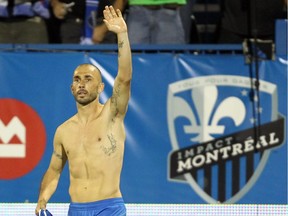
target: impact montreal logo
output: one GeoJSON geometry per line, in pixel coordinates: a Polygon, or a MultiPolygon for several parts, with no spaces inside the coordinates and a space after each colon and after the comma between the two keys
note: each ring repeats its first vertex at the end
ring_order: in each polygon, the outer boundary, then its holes
{"type": "Polygon", "coordinates": [[[167,114],[170,139],[172,147],[168,160],[168,175],[170,180],[188,183],[198,195],[208,203],[234,203],[246,194],[260,175],[269,157],[270,151],[284,143],[284,120],[278,112],[277,86],[275,84],[260,80],[259,98],[254,97],[252,101],[249,95],[251,88],[251,82],[250,78],[240,76],[216,75],[213,76],[197,77],[176,82],[169,85],[167,101],[167,114]],[[260,98],[264,101],[260,105],[255,106],[260,98]],[[227,167],[233,167],[232,173],[227,167]]]}

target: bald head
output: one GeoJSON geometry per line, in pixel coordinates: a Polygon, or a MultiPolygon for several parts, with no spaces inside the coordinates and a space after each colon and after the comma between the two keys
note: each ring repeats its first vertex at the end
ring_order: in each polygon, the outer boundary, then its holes
{"type": "Polygon", "coordinates": [[[78,73],[88,73],[95,74],[96,78],[100,81],[98,82],[102,82],[102,80],[101,71],[94,65],[86,63],[82,64],[81,64],[75,69],[74,74],[74,75],[78,73]]]}

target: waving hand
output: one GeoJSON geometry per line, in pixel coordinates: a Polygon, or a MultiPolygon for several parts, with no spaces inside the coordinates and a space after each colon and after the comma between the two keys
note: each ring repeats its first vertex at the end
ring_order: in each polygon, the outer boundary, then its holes
{"type": "Polygon", "coordinates": [[[122,15],[121,11],[118,9],[116,9],[116,12],[112,6],[106,6],[104,12],[103,10],[104,18],[103,22],[104,21],[109,31],[111,31],[117,34],[119,33],[126,32],[127,32],[127,27],[122,15]]]}

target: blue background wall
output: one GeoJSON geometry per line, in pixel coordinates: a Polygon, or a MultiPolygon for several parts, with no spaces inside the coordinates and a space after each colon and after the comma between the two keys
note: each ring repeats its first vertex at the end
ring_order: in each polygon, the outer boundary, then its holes
{"type": "MultiPolygon", "coordinates": [[[[177,138],[179,145],[179,149],[199,144],[199,142],[189,140],[183,126],[191,123],[188,118],[168,119],[172,116],[168,111],[173,105],[173,110],[182,109],[168,102],[169,86],[179,81],[187,81],[193,86],[175,96],[179,96],[193,107],[197,102],[191,97],[190,92],[196,91],[197,85],[192,84],[193,80],[198,81],[201,76],[204,80],[216,76],[218,81],[234,76],[235,80],[248,80],[255,75],[245,63],[242,55],[202,55],[163,53],[159,54],[133,53],[133,72],[132,95],[125,122],[127,131],[127,138],[121,186],[124,199],[128,203],[212,203],[217,202],[217,194],[213,195],[219,183],[216,177],[211,179],[212,185],[212,195],[207,196],[193,186],[188,176],[179,181],[169,178],[170,154],[173,150],[169,122],[175,123],[177,138]]],[[[37,202],[39,187],[42,177],[49,164],[52,151],[52,141],[56,127],[76,112],[75,102],[70,92],[70,86],[72,79],[72,74],[77,65],[86,62],[96,64],[102,71],[106,88],[101,97],[103,102],[111,95],[113,78],[117,71],[117,55],[113,53],[49,53],[41,52],[33,53],[1,52],[0,56],[0,106],[4,106],[1,99],[16,99],[26,104],[36,111],[44,123],[46,134],[45,151],[36,165],[28,172],[18,177],[9,179],[1,178],[1,166],[9,166],[12,172],[18,168],[12,166],[7,158],[0,158],[0,202],[37,202]]],[[[253,177],[251,181],[240,179],[241,184],[237,195],[231,195],[230,186],[234,180],[228,168],[226,169],[227,179],[227,192],[224,202],[266,204],[287,204],[287,143],[285,135],[284,140],[276,148],[272,148],[259,155],[255,156],[255,164],[253,168],[253,177]],[[265,162],[260,163],[263,158],[267,158],[265,162]]],[[[277,56],[276,61],[264,61],[260,63],[260,93],[261,121],[268,124],[280,118],[286,119],[287,113],[287,60],[277,56]],[[275,88],[273,93],[265,92],[265,85],[275,88]],[[276,113],[277,118],[272,117],[276,113]]],[[[220,105],[221,100],[230,97],[237,98],[243,102],[245,109],[245,118],[239,126],[227,119],[219,123],[226,128],[224,132],[216,136],[212,135],[213,139],[224,137],[231,133],[239,133],[246,129],[253,128],[253,124],[248,122],[253,116],[256,102],[241,96],[239,92],[247,90],[248,94],[252,91],[249,83],[239,88],[232,80],[227,85],[200,83],[203,94],[203,108],[209,99],[209,95],[205,94],[205,86],[216,86],[218,91],[218,97],[214,108],[220,105]]],[[[68,188],[69,182],[68,168],[66,165],[57,190],[49,202],[69,202],[68,188]]],[[[201,186],[201,178],[203,174],[200,168],[196,182],[201,186]]],[[[203,126],[198,117],[197,126],[203,126]]],[[[286,136],[286,129],[279,127],[286,136]]],[[[231,107],[237,113],[239,107],[231,107]]],[[[193,112],[197,117],[197,112],[194,107],[193,112]]],[[[37,145],[37,143],[27,143],[27,145],[37,145]]],[[[217,162],[212,171],[217,170],[217,162]]],[[[240,177],[244,171],[241,166],[240,177]]],[[[0,113],[1,120],[5,113],[0,113]]],[[[241,160],[246,159],[244,154],[241,160]]],[[[211,124],[211,118],[207,124],[211,124]]],[[[208,141],[203,138],[202,142],[208,141]]]]}

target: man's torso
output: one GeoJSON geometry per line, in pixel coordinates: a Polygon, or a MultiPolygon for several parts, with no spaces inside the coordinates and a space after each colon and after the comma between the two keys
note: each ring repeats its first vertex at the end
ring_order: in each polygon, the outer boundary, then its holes
{"type": "Polygon", "coordinates": [[[111,113],[108,106],[106,104],[100,114],[89,121],[86,125],[80,124],[77,115],[76,115],[63,124],[62,127],[61,140],[69,162],[70,180],[70,195],[73,202],[87,202],[116,197],[121,197],[119,186],[120,182],[120,174],[122,167],[124,148],[125,133],[124,130],[123,119],[119,118],[111,118],[111,113]]]}

